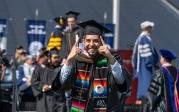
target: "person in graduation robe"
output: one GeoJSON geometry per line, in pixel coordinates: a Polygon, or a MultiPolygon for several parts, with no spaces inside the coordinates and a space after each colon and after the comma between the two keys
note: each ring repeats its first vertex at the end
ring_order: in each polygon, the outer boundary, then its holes
{"type": "Polygon", "coordinates": [[[35,97],[33,95],[31,85],[31,80],[34,68],[35,68],[34,61],[33,57],[31,55],[27,55],[29,56],[26,56],[25,62],[24,64],[19,66],[16,72],[17,79],[16,83],[17,85],[18,93],[19,109],[21,110],[23,109],[25,102],[35,102],[35,97]]]}
{"type": "Polygon", "coordinates": [[[122,111],[122,103],[121,105],[119,94],[127,89],[127,85],[125,79],[125,77],[123,73],[122,68],[120,64],[110,52],[109,48],[107,46],[104,42],[102,38],[103,31],[104,32],[108,32],[110,31],[95,21],[94,20],[90,20],[79,24],[80,26],[84,28],[84,46],[83,50],[79,48],[78,43],[75,43],[69,55],[68,56],[66,61],[61,70],[61,75],[60,80],[64,83],[70,79],[70,82],[72,82],[72,90],[71,94],[72,98],[71,104],[72,103],[70,111],[73,112],[97,112],[101,111],[106,112],[118,112],[122,111]]]}
{"type": "Polygon", "coordinates": [[[81,35],[82,35],[82,33],[81,28],[77,25],[78,23],[78,17],[80,13],[73,11],[68,11],[66,14],[66,23],[67,25],[63,32],[64,32],[62,40],[62,48],[60,52],[61,57],[65,59],[66,59],[76,40],[76,34],[81,35]]]}
{"type": "Polygon", "coordinates": [[[150,88],[149,90],[152,101],[152,111],[158,111],[175,112],[179,112],[179,102],[178,91],[179,87],[178,84],[179,84],[178,80],[179,80],[177,68],[172,63],[176,58],[176,57],[175,53],[169,50],[165,49],[161,49],[160,51],[161,55],[160,60],[161,67],[160,69],[160,73],[158,73],[158,76],[153,79],[151,83],[150,88]]]}
{"type": "Polygon", "coordinates": [[[54,30],[51,34],[49,39],[48,42],[47,49],[50,50],[54,48],[59,49],[57,50],[61,50],[62,44],[62,40],[64,33],[64,29],[66,25],[65,18],[61,16],[59,17],[54,18],[54,20],[56,23],[54,30]]]}
{"type": "Polygon", "coordinates": [[[154,26],[154,23],[149,21],[146,21],[142,22],[140,26],[141,26],[142,31],[138,37],[135,43],[134,49],[133,50],[132,61],[132,65],[135,72],[135,77],[133,78],[138,78],[137,96],[138,99],[146,99],[148,95],[148,88],[150,84],[151,80],[152,79],[155,65],[158,63],[158,55],[154,47],[151,36],[152,30],[154,26]]]}
{"type": "MultiPolygon", "coordinates": [[[[47,59],[48,61],[47,53],[43,53],[41,54],[40,54],[37,66],[36,66],[32,76],[32,80],[31,84],[34,95],[36,98],[37,103],[36,108],[37,112],[65,112],[65,97],[63,92],[59,92],[57,95],[56,93],[58,90],[58,88],[53,86],[55,85],[53,84],[57,76],[54,75],[58,74],[53,72],[55,72],[54,68],[53,70],[51,65],[51,67],[47,66],[47,59]],[[56,103],[57,99],[59,104],[56,103]]],[[[60,87],[62,85],[59,85],[59,89],[60,87]]]]}

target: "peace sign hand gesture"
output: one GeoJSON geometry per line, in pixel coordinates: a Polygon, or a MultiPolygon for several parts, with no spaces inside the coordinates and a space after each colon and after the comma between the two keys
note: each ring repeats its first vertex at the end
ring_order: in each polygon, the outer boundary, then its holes
{"type": "Polygon", "coordinates": [[[70,52],[67,58],[66,63],[68,65],[70,65],[75,57],[76,57],[77,54],[80,54],[81,50],[78,46],[78,42],[75,42],[75,43],[70,52]]]}
{"type": "Polygon", "coordinates": [[[116,61],[115,60],[111,53],[109,49],[109,46],[107,46],[101,36],[100,37],[100,41],[101,39],[102,47],[101,45],[98,49],[99,54],[103,55],[103,56],[107,57],[110,63],[111,64],[112,64],[116,61]]]}

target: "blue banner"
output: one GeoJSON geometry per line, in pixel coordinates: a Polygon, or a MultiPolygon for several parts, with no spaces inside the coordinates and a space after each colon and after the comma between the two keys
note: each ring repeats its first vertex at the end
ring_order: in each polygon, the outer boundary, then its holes
{"type": "Polygon", "coordinates": [[[7,20],[5,19],[0,19],[0,47],[1,51],[2,49],[6,50],[7,42],[7,20]]]}
{"type": "Polygon", "coordinates": [[[104,37],[105,35],[104,41],[109,45],[111,45],[109,46],[113,48],[114,32],[114,24],[110,23],[107,23],[103,25],[105,26],[105,27],[112,31],[111,33],[105,33],[105,34],[104,37]]]}
{"type": "Polygon", "coordinates": [[[27,27],[26,25],[27,30],[28,46],[28,50],[30,55],[34,55],[34,56],[39,54],[39,50],[43,47],[44,47],[46,39],[46,21],[42,20],[28,20],[27,23],[27,27]]]}

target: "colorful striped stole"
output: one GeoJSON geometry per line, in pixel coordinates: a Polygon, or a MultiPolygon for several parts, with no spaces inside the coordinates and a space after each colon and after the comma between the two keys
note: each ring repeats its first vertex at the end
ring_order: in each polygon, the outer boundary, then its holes
{"type": "Polygon", "coordinates": [[[107,68],[108,63],[106,58],[100,58],[94,64],[78,62],[77,65],[77,69],[76,78],[73,86],[72,93],[72,103],[71,112],[86,112],[89,102],[92,103],[93,107],[93,112],[107,112],[108,91],[108,75],[106,74],[110,73],[108,71],[108,66],[107,68]]]}

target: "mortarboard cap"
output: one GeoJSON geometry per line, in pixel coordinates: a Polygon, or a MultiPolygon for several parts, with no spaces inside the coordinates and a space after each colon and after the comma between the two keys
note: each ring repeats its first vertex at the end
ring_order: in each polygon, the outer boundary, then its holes
{"type": "Polygon", "coordinates": [[[163,57],[170,60],[173,60],[177,58],[175,54],[175,53],[172,52],[168,50],[164,49],[160,49],[160,52],[162,56],[163,57]]]}
{"type": "Polygon", "coordinates": [[[49,55],[49,56],[53,57],[54,56],[59,56],[59,50],[55,47],[51,49],[50,48],[49,55]]]}
{"type": "Polygon", "coordinates": [[[86,21],[78,24],[80,26],[83,28],[84,28],[84,35],[90,34],[93,35],[102,35],[103,33],[107,33],[111,32],[111,31],[102,25],[93,20],[88,20],[90,21],[86,21]]]}
{"type": "Polygon", "coordinates": [[[149,21],[145,21],[140,24],[141,29],[143,29],[150,26],[150,27],[154,27],[155,23],[154,25],[154,22],[149,21]]]}
{"type": "Polygon", "coordinates": [[[67,18],[68,18],[72,17],[77,18],[80,13],[72,11],[68,11],[66,14],[67,18]]]}
{"type": "Polygon", "coordinates": [[[65,23],[65,18],[61,16],[59,17],[54,18],[54,20],[57,24],[62,25],[66,24],[65,23]]]}

